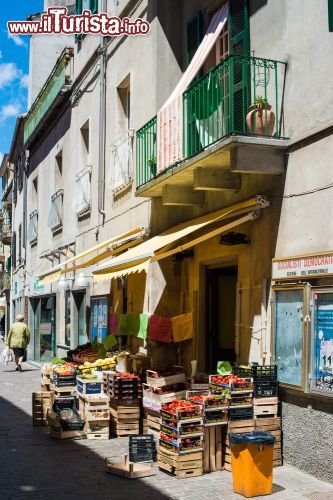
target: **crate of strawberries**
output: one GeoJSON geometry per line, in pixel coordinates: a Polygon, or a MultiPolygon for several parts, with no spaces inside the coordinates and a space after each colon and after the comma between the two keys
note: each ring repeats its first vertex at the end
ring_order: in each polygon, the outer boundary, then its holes
{"type": "Polygon", "coordinates": [[[202,406],[191,403],[193,402],[182,400],[176,401],[171,402],[162,405],[161,410],[161,415],[162,419],[170,420],[176,422],[196,420],[202,420],[202,406]]]}

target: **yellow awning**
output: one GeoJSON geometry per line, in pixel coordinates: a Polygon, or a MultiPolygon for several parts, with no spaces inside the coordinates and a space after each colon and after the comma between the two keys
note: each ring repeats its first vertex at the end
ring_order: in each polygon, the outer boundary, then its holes
{"type": "Polygon", "coordinates": [[[114,279],[119,278],[123,276],[131,274],[144,272],[147,273],[149,268],[150,260],[147,260],[137,265],[130,267],[126,267],[123,269],[116,272],[101,274],[94,276],[94,283],[98,283],[114,279]]]}
{"type": "Polygon", "coordinates": [[[46,285],[51,284],[59,280],[59,279],[61,275],[61,271],[57,271],[57,272],[50,274],[44,277],[39,280],[39,285],[43,286],[46,285]]]}
{"type": "Polygon", "coordinates": [[[129,269],[145,262],[159,260],[173,254],[195,245],[215,235],[228,230],[249,220],[253,219],[253,215],[247,216],[246,220],[241,218],[214,231],[182,245],[173,250],[169,250],[172,245],[177,241],[211,224],[246,214],[252,213],[258,209],[268,206],[268,202],[263,197],[256,197],[246,201],[211,213],[178,225],[151,239],[146,241],[134,248],[129,250],[121,255],[112,259],[98,268],[93,273],[95,282],[98,275],[105,275],[109,272],[109,280],[111,275],[116,273],[125,269],[129,269]]]}
{"type": "Polygon", "coordinates": [[[41,284],[47,284],[52,283],[58,280],[61,274],[69,273],[81,268],[88,267],[113,255],[117,255],[121,252],[126,250],[131,247],[139,244],[142,240],[141,238],[146,231],[143,227],[137,227],[137,228],[107,240],[102,243],[83,252],[45,271],[39,276],[41,284]],[[88,259],[81,262],[84,258],[90,256],[88,259]],[[44,280],[49,277],[51,281],[46,281],[44,280]],[[109,246],[113,246],[115,248],[108,249],[109,246]]]}

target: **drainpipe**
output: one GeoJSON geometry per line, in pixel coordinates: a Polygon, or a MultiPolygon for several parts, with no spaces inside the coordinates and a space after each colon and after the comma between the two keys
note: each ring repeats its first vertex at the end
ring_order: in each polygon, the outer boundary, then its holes
{"type": "MultiPolygon", "coordinates": [[[[102,217],[104,223],[105,213],[105,160],[105,140],[106,118],[105,116],[106,108],[106,42],[105,37],[101,34],[100,41],[100,45],[98,52],[100,59],[100,93],[99,116],[99,148],[98,171],[98,210],[102,217]]],[[[106,12],[107,8],[106,4],[108,0],[100,0],[101,12],[106,12]]]]}

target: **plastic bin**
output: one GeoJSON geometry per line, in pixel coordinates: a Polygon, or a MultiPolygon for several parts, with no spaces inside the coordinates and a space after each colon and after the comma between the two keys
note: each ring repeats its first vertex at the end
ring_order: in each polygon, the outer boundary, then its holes
{"type": "Polygon", "coordinates": [[[230,433],[231,457],[234,492],[248,498],[253,497],[272,494],[273,474],[273,450],[275,441],[275,437],[268,433],[258,431],[254,431],[249,433],[238,434],[230,433]]]}

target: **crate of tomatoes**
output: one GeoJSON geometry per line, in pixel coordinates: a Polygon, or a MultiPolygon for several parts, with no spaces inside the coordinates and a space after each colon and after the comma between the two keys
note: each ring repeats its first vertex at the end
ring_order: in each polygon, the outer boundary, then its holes
{"type": "Polygon", "coordinates": [[[193,437],[182,437],[177,439],[161,431],[160,436],[160,441],[159,443],[161,447],[171,450],[181,454],[189,453],[197,451],[203,451],[203,436],[193,437]]]}
{"type": "Polygon", "coordinates": [[[207,411],[212,411],[222,409],[227,409],[229,403],[230,390],[226,389],[220,394],[210,394],[209,391],[187,391],[186,399],[196,404],[202,405],[204,413],[207,411]]]}
{"type": "Polygon", "coordinates": [[[189,401],[182,400],[176,401],[178,400],[172,402],[161,405],[161,415],[162,419],[170,420],[176,422],[196,420],[202,420],[202,406],[193,403],[189,401]]]}

